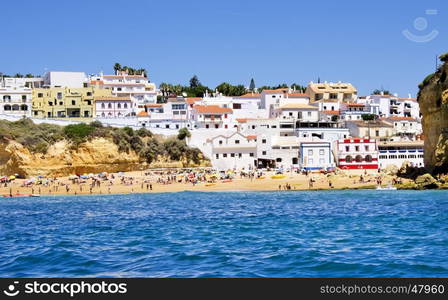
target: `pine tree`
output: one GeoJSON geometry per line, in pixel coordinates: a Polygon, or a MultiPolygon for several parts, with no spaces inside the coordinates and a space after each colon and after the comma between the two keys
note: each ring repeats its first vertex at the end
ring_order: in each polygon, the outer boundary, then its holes
{"type": "Polygon", "coordinates": [[[255,84],[253,77],[250,82],[249,89],[250,91],[254,91],[256,87],[255,84]]]}

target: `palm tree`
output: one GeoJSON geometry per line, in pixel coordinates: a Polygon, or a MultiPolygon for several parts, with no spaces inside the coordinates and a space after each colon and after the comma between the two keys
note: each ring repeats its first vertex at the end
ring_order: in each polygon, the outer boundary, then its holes
{"type": "Polygon", "coordinates": [[[118,71],[121,71],[121,65],[119,63],[115,63],[113,69],[114,67],[115,74],[118,74],[118,71]]]}

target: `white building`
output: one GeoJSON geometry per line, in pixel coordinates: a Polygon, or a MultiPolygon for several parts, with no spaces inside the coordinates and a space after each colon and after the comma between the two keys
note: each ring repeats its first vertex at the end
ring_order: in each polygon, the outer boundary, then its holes
{"type": "Polygon", "coordinates": [[[145,104],[153,104],[157,102],[157,92],[155,84],[148,81],[148,79],[143,75],[129,75],[124,72],[120,72],[116,75],[105,75],[101,74],[90,77],[90,84],[104,88],[111,89],[112,95],[120,97],[130,97],[132,104],[132,115],[136,115],[139,111],[145,111],[145,104]]]}
{"type": "Polygon", "coordinates": [[[394,132],[394,126],[387,122],[380,120],[373,121],[349,121],[345,122],[346,126],[349,130],[352,137],[370,138],[374,138],[378,139],[383,138],[387,138],[393,136],[394,132]]]}
{"type": "Polygon", "coordinates": [[[396,166],[398,169],[402,166],[404,162],[409,162],[412,166],[419,167],[424,167],[424,145],[423,141],[415,141],[405,142],[401,141],[397,142],[391,141],[386,142],[381,142],[378,144],[379,156],[379,167],[382,169],[392,166],[396,166]]]}
{"type": "Polygon", "coordinates": [[[292,119],[297,120],[303,122],[316,122],[319,120],[319,116],[318,107],[300,103],[286,103],[273,110],[271,117],[281,119],[292,119]]]}
{"type": "Polygon", "coordinates": [[[234,121],[232,117],[233,111],[231,108],[223,107],[216,105],[194,105],[192,112],[192,120],[194,124],[194,128],[219,129],[229,129],[237,126],[236,124],[236,120],[234,121]]]}
{"type": "Polygon", "coordinates": [[[242,169],[251,170],[255,168],[257,160],[256,156],[257,152],[256,136],[246,136],[238,132],[236,132],[228,136],[219,135],[212,138],[207,141],[207,145],[210,149],[211,157],[210,157],[213,167],[223,171],[231,169],[242,169]]]}
{"type": "Polygon", "coordinates": [[[316,170],[334,168],[335,164],[334,155],[332,147],[332,143],[327,141],[321,140],[323,141],[300,141],[300,151],[299,155],[300,159],[300,168],[306,170],[316,170]]]}
{"type": "Polygon", "coordinates": [[[129,97],[117,97],[114,96],[110,97],[94,97],[95,107],[95,113],[97,118],[120,118],[129,117],[132,112],[132,105],[131,101],[129,97]]]}
{"type": "Polygon", "coordinates": [[[23,116],[27,117],[31,117],[32,99],[32,89],[29,87],[27,87],[27,78],[0,78],[0,114],[10,114],[23,116]]]}
{"type": "Polygon", "coordinates": [[[43,86],[52,88],[57,87],[82,88],[86,87],[88,82],[86,74],[83,72],[69,72],[55,71],[51,71],[44,74],[43,79],[43,86]]]}
{"type": "Polygon", "coordinates": [[[348,139],[342,139],[336,142],[336,152],[337,160],[339,168],[346,169],[378,169],[378,157],[377,140],[373,139],[353,138],[348,139]]]}
{"type": "Polygon", "coordinates": [[[418,135],[422,134],[422,128],[421,123],[417,121],[417,119],[410,117],[401,117],[393,116],[383,120],[388,123],[393,125],[393,135],[394,135],[403,139],[412,140],[416,140],[418,135]]]}
{"type": "Polygon", "coordinates": [[[341,106],[341,119],[343,120],[350,121],[363,120],[363,115],[370,115],[368,114],[378,115],[378,110],[377,112],[378,107],[374,106],[370,106],[369,104],[357,103],[342,103],[341,106]]]}
{"type": "Polygon", "coordinates": [[[260,95],[261,99],[260,103],[260,107],[265,113],[264,117],[272,117],[275,110],[282,106],[286,105],[295,104],[303,104],[305,105],[310,103],[309,98],[307,94],[297,93],[287,88],[271,90],[263,90],[260,95]]]}
{"type": "Polygon", "coordinates": [[[405,117],[411,117],[420,120],[421,116],[420,112],[419,105],[415,98],[407,97],[409,98],[399,98],[398,96],[386,95],[372,95],[365,97],[359,98],[357,102],[360,103],[364,103],[364,104],[377,107],[377,114],[381,117],[387,118],[392,116],[405,117]]]}

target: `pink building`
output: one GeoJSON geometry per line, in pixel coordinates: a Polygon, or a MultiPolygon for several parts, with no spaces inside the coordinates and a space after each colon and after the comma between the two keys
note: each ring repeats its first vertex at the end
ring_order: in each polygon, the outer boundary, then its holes
{"type": "Polygon", "coordinates": [[[339,168],[346,169],[378,169],[378,152],[377,141],[374,139],[351,138],[347,139],[337,140],[337,157],[339,168]]]}
{"type": "Polygon", "coordinates": [[[130,97],[118,97],[111,96],[107,97],[94,97],[95,103],[95,113],[96,117],[103,118],[112,118],[123,117],[132,115],[132,105],[130,97]]]}

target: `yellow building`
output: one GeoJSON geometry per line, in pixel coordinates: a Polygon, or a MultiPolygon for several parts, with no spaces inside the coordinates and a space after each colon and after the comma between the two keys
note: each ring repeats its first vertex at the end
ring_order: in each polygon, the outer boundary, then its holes
{"type": "Polygon", "coordinates": [[[95,115],[95,108],[94,97],[104,97],[111,96],[111,90],[107,89],[101,89],[94,87],[88,87],[84,88],[39,88],[33,89],[32,98],[32,117],[43,118],[53,118],[76,117],[90,118],[95,115]]]}
{"type": "Polygon", "coordinates": [[[357,90],[352,84],[339,82],[337,83],[315,83],[311,82],[308,85],[305,93],[309,95],[311,103],[322,100],[333,100],[339,102],[354,102],[357,97],[357,90]]]}

